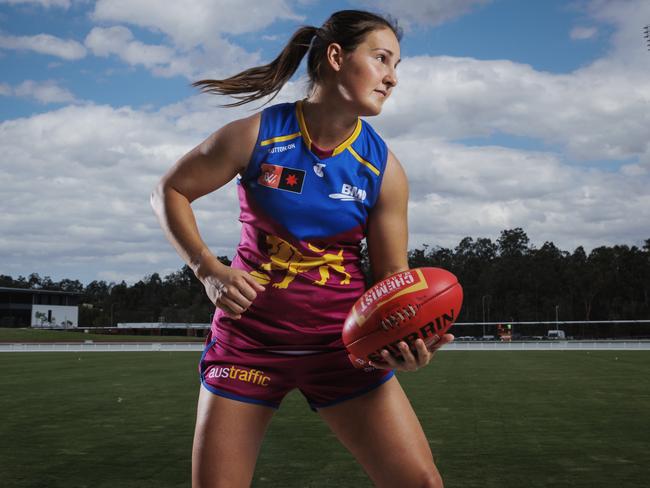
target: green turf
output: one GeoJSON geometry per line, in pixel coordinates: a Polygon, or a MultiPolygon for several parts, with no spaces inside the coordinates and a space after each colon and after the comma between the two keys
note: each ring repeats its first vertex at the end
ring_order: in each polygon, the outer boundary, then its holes
{"type": "MultiPolygon", "coordinates": [[[[650,457],[650,355],[646,352],[441,352],[432,365],[418,373],[399,375],[423,424],[447,488],[598,487],[614,484],[622,488],[647,487],[650,471],[647,462],[650,457]]],[[[199,353],[0,353],[0,486],[8,488],[139,487],[189,487],[190,453],[197,389],[196,364],[199,353]]],[[[371,487],[364,474],[297,393],[289,395],[273,421],[263,445],[254,480],[253,487],[371,487]]]]}
{"type": "Polygon", "coordinates": [[[89,333],[85,333],[83,328],[71,330],[49,330],[26,328],[0,328],[0,342],[34,343],[39,342],[49,343],[56,342],[65,342],[69,343],[89,341],[98,342],[202,342],[206,340],[203,337],[155,335],[132,335],[89,333]]]}

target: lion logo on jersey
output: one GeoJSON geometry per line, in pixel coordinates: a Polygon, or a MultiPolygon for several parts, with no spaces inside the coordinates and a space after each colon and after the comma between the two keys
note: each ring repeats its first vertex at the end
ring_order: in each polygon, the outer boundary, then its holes
{"type": "Polygon", "coordinates": [[[343,248],[337,254],[327,253],[325,249],[320,249],[308,243],[308,248],[318,255],[308,256],[300,253],[297,248],[277,236],[267,235],[266,242],[269,247],[270,261],[261,265],[257,270],[251,273],[258,282],[264,285],[268,284],[271,279],[268,273],[274,270],[286,271],[282,280],[271,285],[276,288],[286,289],[299,273],[303,273],[318,268],[320,280],[314,281],[313,284],[322,286],[326,284],[330,278],[330,269],[341,274],[343,278],[340,282],[341,286],[350,284],[351,275],[344,268],[343,248]]]}

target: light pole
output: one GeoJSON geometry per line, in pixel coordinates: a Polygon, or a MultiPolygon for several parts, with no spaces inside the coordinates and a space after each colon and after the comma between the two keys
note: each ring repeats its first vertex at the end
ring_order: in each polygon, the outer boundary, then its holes
{"type": "Polygon", "coordinates": [[[555,308],[555,315],[556,327],[556,331],[560,330],[559,329],[558,316],[559,318],[559,305],[556,305],[555,308]]]}
{"type": "Polygon", "coordinates": [[[489,305],[491,300],[491,296],[489,295],[483,295],[482,298],[482,309],[483,333],[483,337],[485,337],[485,324],[486,320],[485,305],[486,297],[488,300],[488,319],[489,317],[489,305]]]}

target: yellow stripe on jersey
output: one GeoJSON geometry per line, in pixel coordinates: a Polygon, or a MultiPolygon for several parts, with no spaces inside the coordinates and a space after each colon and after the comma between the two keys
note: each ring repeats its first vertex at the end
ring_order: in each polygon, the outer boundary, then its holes
{"type": "MultiPolygon", "coordinates": [[[[303,101],[297,101],[296,106],[296,113],[300,129],[304,140],[308,148],[311,150],[313,142],[307,128],[304,118],[302,104],[303,106],[303,101]]],[[[362,123],[360,118],[357,118],[357,123],[353,132],[350,136],[333,150],[332,156],[335,156],[339,154],[349,147],[357,138],[361,132],[362,128],[362,123]]]]}
{"type": "Polygon", "coordinates": [[[372,164],[361,157],[352,147],[353,146],[348,146],[348,148],[347,148],[354,157],[362,164],[370,169],[375,175],[379,176],[380,172],[378,168],[377,168],[372,164]]]}
{"type": "Polygon", "coordinates": [[[301,136],[301,132],[296,132],[298,133],[295,133],[283,136],[280,136],[265,140],[260,143],[261,146],[264,146],[272,144],[279,142],[284,142],[301,136]]]}
{"type": "Polygon", "coordinates": [[[353,132],[350,137],[346,139],[343,143],[336,147],[333,151],[332,156],[334,156],[342,152],[347,148],[351,149],[351,145],[356,139],[360,133],[362,128],[362,124],[361,119],[357,119],[357,124],[353,132]]]}
{"type": "Polygon", "coordinates": [[[296,106],[296,113],[298,120],[300,130],[303,137],[304,142],[306,143],[307,147],[311,149],[312,142],[309,133],[308,133],[304,119],[302,108],[302,101],[297,101],[296,106]]]}

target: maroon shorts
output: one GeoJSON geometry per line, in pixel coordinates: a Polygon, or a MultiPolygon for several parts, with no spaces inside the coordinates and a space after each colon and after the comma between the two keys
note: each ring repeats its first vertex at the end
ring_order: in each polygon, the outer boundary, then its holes
{"type": "Polygon", "coordinates": [[[361,395],[381,385],[393,376],[394,372],[374,369],[367,371],[355,368],[350,362],[344,349],[333,351],[294,355],[265,351],[242,351],[221,342],[209,339],[199,364],[200,379],[204,387],[214,394],[240,401],[278,408],[285,394],[297,387],[306,398],[312,409],[327,407],[361,395]]]}

